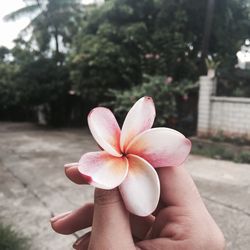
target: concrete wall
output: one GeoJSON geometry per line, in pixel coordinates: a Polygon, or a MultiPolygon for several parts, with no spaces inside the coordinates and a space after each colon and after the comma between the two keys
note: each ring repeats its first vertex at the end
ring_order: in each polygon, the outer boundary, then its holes
{"type": "Polygon", "coordinates": [[[198,111],[198,136],[206,136],[219,134],[223,134],[230,137],[242,137],[250,139],[250,98],[223,97],[219,97],[215,96],[216,84],[215,79],[204,76],[200,78],[199,102],[198,111]]]}

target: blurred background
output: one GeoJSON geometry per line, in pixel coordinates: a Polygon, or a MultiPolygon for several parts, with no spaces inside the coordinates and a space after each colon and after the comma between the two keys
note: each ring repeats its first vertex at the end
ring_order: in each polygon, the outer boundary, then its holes
{"type": "Polygon", "coordinates": [[[77,238],[77,234],[65,237],[57,235],[51,230],[48,219],[55,214],[75,208],[87,201],[92,201],[92,188],[75,186],[64,177],[63,168],[64,163],[78,160],[82,153],[95,150],[96,146],[86,127],[86,116],[92,107],[103,105],[113,110],[119,122],[123,121],[126,113],[136,100],[145,95],[152,96],[155,102],[157,113],[155,126],[166,126],[179,130],[191,139],[193,143],[192,154],[186,164],[199,188],[205,203],[225,234],[228,249],[249,250],[250,238],[250,54],[250,0],[139,0],[10,0],[0,2],[0,200],[0,250],[15,249],[71,249],[71,244],[77,238]]]}

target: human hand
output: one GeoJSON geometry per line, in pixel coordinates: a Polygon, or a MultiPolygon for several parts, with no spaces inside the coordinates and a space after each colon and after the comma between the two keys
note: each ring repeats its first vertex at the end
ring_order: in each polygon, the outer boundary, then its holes
{"type": "MultiPolygon", "coordinates": [[[[110,190],[95,189],[95,203],[85,205],[79,209],[51,221],[52,227],[56,232],[64,234],[70,234],[82,229],[92,226],[92,231],[86,234],[77,240],[73,247],[78,250],[138,250],[204,250],[223,250],[225,246],[223,235],[206,208],[191,177],[181,165],[180,167],[164,168],[157,169],[161,185],[161,198],[157,209],[154,214],[146,217],[140,217],[128,213],[120,196],[118,189],[110,190]]],[[[83,180],[78,172],[77,167],[71,167],[64,170],[67,176],[75,183],[82,184],[83,180]]]]}

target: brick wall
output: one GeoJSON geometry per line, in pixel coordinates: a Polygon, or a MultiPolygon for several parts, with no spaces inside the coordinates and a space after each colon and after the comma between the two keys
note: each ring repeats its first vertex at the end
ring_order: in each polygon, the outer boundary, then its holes
{"type": "Polygon", "coordinates": [[[199,102],[198,111],[198,136],[206,136],[219,134],[223,134],[230,137],[242,137],[250,139],[250,98],[223,97],[214,96],[216,87],[216,83],[215,79],[204,76],[200,78],[199,102]]]}

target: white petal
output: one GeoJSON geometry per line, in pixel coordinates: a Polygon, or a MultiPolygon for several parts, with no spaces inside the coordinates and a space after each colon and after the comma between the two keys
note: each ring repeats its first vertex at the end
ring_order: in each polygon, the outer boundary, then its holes
{"type": "Polygon", "coordinates": [[[159,200],[160,194],[160,185],[158,176],[154,168],[147,162],[141,158],[137,156],[131,154],[127,156],[129,163],[129,170],[127,176],[120,186],[120,192],[124,201],[126,208],[132,213],[139,216],[146,216],[152,213],[156,208],[159,200]]]}
{"type": "Polygon", "coordinates": [[[115,157],[109,154],[104,151],[100,151],[98,152],[92,152],[84,154],[81,158],[79,162],[78,170],[82,174],[84,179],[90,184],[96,187],[104,189],[112,189],[120,185],[125,178],[127,174],[128,170],[128,162],[126,157],[115,157]]]}
{"type": "Polygon", "coordinates": [[[120,129],[118,124],[113,114],[109,109],[102,107],[99,107],[95,108],[89,113],[88,118],[88,122],[89,128],[93,136],[97,142],[100,146],[102,148],[107,152],[115,156],[120,156],[122,155],[120,149],[119,140],[120,142],[120,129]]]}
{"type": "Polygon", "coordinates": [[[122,151],[126,149],[126,147],[133,138],[137,135],[146,130],[151,128],[153,124],[155,117],[155,109],[153,101],[151,97],[146,96],[139,99],[133,106],[128,113],[125,119],[122,129],[120,142],[120,146],[122,151]]]}
{"type": "Polygon", "coordinates": [[[184,162],[188,155],[191,149],[191,142],[183,135],[177,131],[172,129],[166,128],[154,128],[149,130],[148,130],[139,135],[128,145],[127,152],[133,154],[137,155],[141,157],[150,163],[153,167],[178,166],[184,162]]]}

